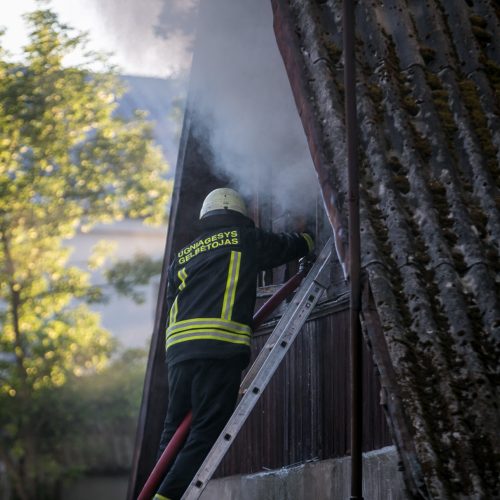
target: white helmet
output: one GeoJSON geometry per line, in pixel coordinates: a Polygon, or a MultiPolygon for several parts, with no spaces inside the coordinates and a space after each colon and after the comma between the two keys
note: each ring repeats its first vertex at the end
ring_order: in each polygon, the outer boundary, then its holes
{"type": "Polygon", "coordinates": [[[200,213],[200,219],[210,214],[209,213],[213,211],[230,210],[237,212],[245,216],[248,216],[246,205],[241,195],[235,190],[228,188],[219,188],[210,192],[206,197],[203,203],[200,213]]]}

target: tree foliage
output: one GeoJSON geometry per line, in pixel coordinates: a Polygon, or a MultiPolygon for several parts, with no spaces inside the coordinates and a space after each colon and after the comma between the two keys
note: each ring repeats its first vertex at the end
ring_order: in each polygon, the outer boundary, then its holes
{"type": "Polygon", "coordinates": [[[90,285],[88,272],[68,265],[70,251],[63,243],[80,231],[88,231],[95,223],[107,223],[126,218],[139,218],[151,223],[163,222],[170,186],[162,177],[167,167],[159,149],[153,145],[151,126],[140,115],[128,122],[114,115],[117,100],[124,91],[112,69],[106,66],[99,72],[90,69],[99,57],[88,53],[86,63],[78,67],[64,66],[64,58],[75,49],[84,47],[86,38],[62,24],[50,9],[42,9],[29,14],[30,41],[24,49],[24,62],[10,62],[0,50],[0,429],[0,460],[6,464],[17,498],[28,500],[57,497],[51,489],[62,472],[55,450],[68,418],[53,400],[70,379],[97,372],[104,368],[114,345],[113,339],[100,325],[99,316],[89,310],[85,302],[101,299],[101,290],[90,285]]]}
{"type": "Polygon", "coordinates": [[[73,401],[72,407],[79,409],[72,420],[77,423],[80,432],[67,434],[64,449],[60,451],[66,458],[66,463],[71,463],[73,470],[79,471],[91,467],[95,470],[113,472],[122,472],[130,468],[132,457],[132,445],[137,422],[145,372],[147,353],[141,349],[128,349],[112,360],[103,371],[84,377],[73,378],[65,387],[67,396],[62,400],[73,401]]]}
{"type": "Polygon", "coordinates": [[[119,295],[128,297],[138,304],[144,303],[145,299],[143,291],[139,287],[148,284],[153,277],[160,275],[162,266],[162,261],[158,259],[153,259],[145,254],[136,254],[132,260],[122,260],[115,263],[110,269],[106,270],[105,275],[108,282],[119,295]]]}

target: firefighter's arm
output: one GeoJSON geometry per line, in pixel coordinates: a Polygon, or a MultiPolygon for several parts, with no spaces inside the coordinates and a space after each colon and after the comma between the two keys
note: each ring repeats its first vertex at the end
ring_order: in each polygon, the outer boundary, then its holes
{"type": "Polygon", "coordinates": [[[274,233],[256,229],[257,233],[256,245],[258,270],[270,269],[284,264],[292,260],[297,259],[311,253],[314,249],[314,239],[310,233],[274,233]]]}

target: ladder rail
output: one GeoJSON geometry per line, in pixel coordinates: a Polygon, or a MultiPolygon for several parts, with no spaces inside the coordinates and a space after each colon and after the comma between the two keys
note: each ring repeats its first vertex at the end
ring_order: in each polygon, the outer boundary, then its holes
{"type": "Polygon", "coordinates": [[[328,286],[329,278],[330,260],[333,248],[332,240],[330,239],[307,275],[276,327],[273,333],[275,341],[254,377],[247,384],[247,389],[229,420],[183,496],[181,500],[197,500],[201,494],[217,468],[275,372],[319,299],[328,286]]]}
{"type": "MultiPolygon", "coordinates": [[[[272,332],[253,363],[247,372],[240,385],[239,394],[244,395],[255,376],[267,358],[271,350],[279,339],[281,332],[277,325],[272,332]]],[[[312,266],[302,283],[301,286],[303,286],[311,272],[314,272],[314,266],[312,266]]],[[[324,248],[329,248],[333,246],[333,238],[330,238],[324,248]]],[[[292,300],[284,314],[285,315],[291,310],[292,300]]]]}
{"type": "MultiPolygon", "coordinates": [[[[270,351],[276,342],[279,337],[280,333],[275,327],[253,363],[247,372],[240,385],[239,392],[240,396],[244,394],[269,354],[270,351]]],[[[294,276],[290,281],[295,280],[303,279],[305,273],[303,272],[294,276]]]]}

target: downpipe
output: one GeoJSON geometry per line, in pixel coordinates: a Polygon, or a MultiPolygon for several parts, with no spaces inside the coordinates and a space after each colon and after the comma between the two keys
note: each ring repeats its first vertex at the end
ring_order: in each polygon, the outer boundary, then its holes
{"type": "Polygon", "coordinates": [[[360,270],[360,237],[358,144],[357,140],[358,130],[356,107],[355,45],[355,0],[344,0],[343,5],[344,80],[345,92],[345,112],[348,174],[348,191],[349,213],[348,223],[349,231],[349,268],[350,290],[350,349],[351,375],[350,379],[351,403],[351,500],[362,500],[362,430],[363,424],[362,401],[362,343],[360,322],[359,318],[361,301],[360,270]]]}

